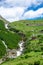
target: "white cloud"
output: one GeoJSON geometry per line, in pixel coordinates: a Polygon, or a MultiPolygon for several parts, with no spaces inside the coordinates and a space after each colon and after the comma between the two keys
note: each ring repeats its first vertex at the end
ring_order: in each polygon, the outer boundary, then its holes
{"type": "Polygon", "coordinates": [[[33,4],[36,6],[42,3],[43,1],[43,0],[5,0],[5,2],[15,6],[19,6],[28,7],[32,5],[33,4]]]}
{"type": "Polygon", "coordinates": [[[23,19],[29,19],[39,17],[43,17],[42,13],[43,15],[43,8],[41,8],[35,11],[31,10],[30,10],[24,14],[23,19]]]}
{"type": "Polygon", "coordinates": [[[34,9],[33,10],[29,10],[29,11],[25,12],[26,9],[32,6],[33,6],[33,8],[38,6],[38,5],[40,5],[41,3],[43,3],[43,0],[5,0],[1,2],[1,6],[0,6],[0,15],[2,15],[4,18],[7,19],[8,21],[20,20],[20,19],[29,19],[29,18],[35,18],[35,17],[43,17],[42,13],[43,14],[43,8],[39,8],[38,10],[35,11],[33,11],[34,9]],[[12,6],[14,6],[12,7],[12,6]],[[23,13],[25,13],[23,14],[23,13]],[[34,5],[34,6],[33,5],[34,5]],[[23,16],[22,16],[23,15],[23,16]]]}
{"type": "Polygon", "coordinates": [[[32,18],[36,18],[36,17],[43,17],[42,13],[43,14],[43,8],[38,9],[39,10],[33,11],[33,10],[30,10],[24,13],[25,9],[24,7],[13,7],[13,8],[4,8],[4,7],[0,7],[0,15],[2,15],[5,19],[7,19],[8,21],[15,21],[15,20],[20,20],[20,19],[32,19],[32,18]],[[23,15],[23,13],[25,14],[23,15]],[[23,15],[23,16],[22,15],[23,15]]]}
{"type": "Polygon", "coordinates": [[[25,8],[23,7],[18,7],[8,8],[0,7],[0,15],[2,15],[2,16],[10,21],[17,20],[15,19],[19,20],[19,19],[22,15],[24,11],[25,8]]]}

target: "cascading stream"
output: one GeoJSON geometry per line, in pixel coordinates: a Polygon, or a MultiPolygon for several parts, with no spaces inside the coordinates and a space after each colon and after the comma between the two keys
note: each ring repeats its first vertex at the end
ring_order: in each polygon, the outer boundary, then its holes
{"type": "Polygon", "coordinates": [[[19,50],[17,50],[17,56],[20,56],[22,54],[24,47],[23,48],[24,41],[20,41],[18,45],[19,45],[19,50]]]}
{"type": "MultiPolygon", "coordinates": [[[[22,54],[23,48],[24,41],[23,40],[18,43],[19,47],[19,48],[16,52],[18,57],[19,56],[22,54]]],[[[5,24],[5,28],[8,29],[8,24],[5,24]]],[[[6,46],[6,45],[5,44],[5,46],[6,46]]]]}
{"type": "MultiPolygon", "coordinates": [[[[16,55],[14,56],[12,56],[14,55],[10,56],[10,58],[16,58],[22,54],[24,47],[23,48],[24,41],[23,40],[18,43],[19,47],[18,51],[17,49],[16,51],[16,55]]],[[[7,50],[8,51],[8,48],[5,42],[6,41],[2,41],[2,42],[6,48],[6,52],[7,50]]],[[[1,60],[4,58],[0,59],[0,64],[4,62],[6,60],[1,60]]],[[[8,24],[5,24],[5,28],[8,29],[8,24]]],[[[9,56],[7,57],[9,58],[9,56]]],[[[10,52],[11,52],[11,51],[10,50],[10,52]]],[[[8,53],[8,52],[7,52],[7,53],[8,53]]]]}
{"type": "Polygon", "coordinates": [[[8,29],[8,24],[5,24],[5,28],[8,29]]]}

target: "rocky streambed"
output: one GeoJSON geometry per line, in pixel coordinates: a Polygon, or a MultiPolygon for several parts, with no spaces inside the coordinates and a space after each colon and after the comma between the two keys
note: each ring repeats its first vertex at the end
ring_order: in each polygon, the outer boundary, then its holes
{"type": "Polygon", "coordinates": [[[18,43],[19,47],[18,49],[11,49],[13,50],[9,49],[8,48],[4,41],[2,41],[5,47],[6,47],[6,52],[8,52],[4,55],[6,56],[2,56],[4,57],[0,59],[0,64],[4,62],[6,59],[6,58],[10,58],[11,59],[16,58],[22,54],[24,47],[23,48],[24,41],[22,40],[18,43]]]}

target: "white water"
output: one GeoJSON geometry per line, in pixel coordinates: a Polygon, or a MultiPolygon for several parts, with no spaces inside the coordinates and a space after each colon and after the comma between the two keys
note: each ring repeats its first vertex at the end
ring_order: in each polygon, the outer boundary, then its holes
{"type": "Polygon", "coordinates": [[[8,29],[8,24],[5,24],[5,28],[8,29]]]}
{"type": "MultiPolygon", "coordinates": [[[[10,55],[9,53],[8,58],[16,58],[22,54],[24,47],[23,48],[24,41],[20,41],[18,44],[19,46],[19,50],[16,50],[17,55],[16,53],[16,55],[10,55]]],[[[8,49],[8,48],[4,41],[2,41],[5,47],[6,47],[6,52],[8,49]]],[[[5,60],[0,59],[0,64],[4,62],[6,59],[4,57],[5,60]]],[[[11,52],[11,51],[10,50],[10,52],[11,52]]],[[[8,52],[7,51],[7,53],[8,53],[8,52]]]]}
{"type": "MultiPolygon", "coordinates": [[[[15,52],[17,53],[14,57],[13,55],[9,57],[12,58],[16,58],[22,54],[24,47],[23,48],[24,41],[23,40],[18,43],[19,47],[19,49],[15,52]]],[[[4,41],[2,41],[4,45],[6,47],[6,51],[8,48],[4,41]]],[[[4,62],[6,60],[3,61],[1,58],[0,60],[0,64],[4,62]]],[[[5,28],[8,29],[8,24],[5,24],[5,28]]],[[[7,51],[7,53],[8,53],[8,52],[7,51]]]]}
{"type": "MultiPolygon", "coordinates": [[[[21,55],[23,51],[24,47],[23,47],[24,41],[21,41],[18,44],[19,45],[19,49],[18,50],[16,50],[16,55],[14,56],[10,54],[8,55],[9,58],[15,58],[21,55]]],[[[4,41],[2,41],[7,50],[6,51],[8,50],[8,48],[4,41]]],[[[14,49],[12,50],[9,49],[10,50],[9,53],[10,53],[15,50],[14,49]]],[[[8,52],[7,52],[8,53],[8,52]]]]}
{"type": "MultiPolygon", "coordinates": [[[[0,59],[0,64],[4,62],[6,60],[2,60],[3,58],[0,59]]],[[[7,46],[3,40],[2,42],[6,48],[7,50],[7,46]]]]}
{"type": "Polygon", "coordinates": [[[7,46],[3,40],[2,42],[6,48],[7,50],[7,46]]]}
{"type": "Polygon", "coordinates": [[[24,42],[22,41],[21,41],[17,44],[19,45],[19,49],[15,51],[14,49],[11,50],[7,53],[9,53],[8,58],[16,58],[22,54],[24,47],[23,46],[24,42]],[[12,54],[13,51],[14,54],[12,54]]]}
{"type": "Polygon", "coordinates": [[[21,55],[24,48],[23,47],[24,41],[20,41],[18,45],[19,45],[20,49],[19,47],[19,50],[17,50],[17,56],[20,56],[21,55]]]}
{"type": "MultiPolygon", "coordinates": [[[[19,48],[16,52],[16,54],[17,52],[16,57],[21,55],[23,50],[23,46],[24,42],[23,40],[18,43],[19,47],[19,48]]],[[[4,41],[2,41],[6,48],[7,50],[7,46],[4,41]]],[[[8,24],[5,24],[5,28],[8,29],[8,24]]]]}

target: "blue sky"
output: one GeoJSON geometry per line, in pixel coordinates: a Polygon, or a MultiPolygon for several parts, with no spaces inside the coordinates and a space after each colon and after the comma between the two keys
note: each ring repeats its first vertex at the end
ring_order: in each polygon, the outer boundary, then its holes
{"type": "Polygon", "coordinates": [[[1,15],[6,19],[9,21],[13,21],[26,19],[30,19],[43,18],[43,0],[0,0],[0,15],[1,15]]]}

